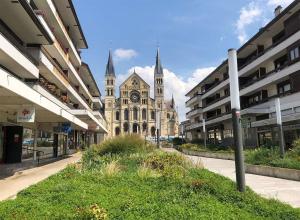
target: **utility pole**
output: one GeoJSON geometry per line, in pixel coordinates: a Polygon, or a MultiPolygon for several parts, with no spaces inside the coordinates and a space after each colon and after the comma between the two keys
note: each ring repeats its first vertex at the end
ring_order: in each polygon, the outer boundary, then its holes
{"type": "Polygon", "coordinates": [[[245,179],[244,156],[243,151],[242,132],[241,125],[240,108],[239,85],[238,72],[237,57],[237,53],[235,49],[230,49],[228,52],[229,79],[230,83],[230,95],[231,99],[232,119],[233,133],[234,139],[235,159],[236,177],[237,187],[240,192],[245,192],[245,179]]]}
{"type": "Polygon", "coordinates": [[[285,142],[283,128],[282,124],[281,111],[280,100],[281,99],[277,98],[275,100],[276,115],[278,130],[279,142],[280,150],[280,154],[281,158],[283,158],[285,153],[285,142]]]}

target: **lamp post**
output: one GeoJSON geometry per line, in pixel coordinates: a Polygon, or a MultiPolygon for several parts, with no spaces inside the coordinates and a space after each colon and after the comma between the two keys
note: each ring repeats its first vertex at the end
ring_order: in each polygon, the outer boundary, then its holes
{"type": "Polygon", "coordinates": [[[160,111],[158,111],[160,110],[156,111],[156,121],[157,135],[157,148],[159,148],[160,144],[160,111]]]}
{"type": "Polygon", "coordinates": [[[206,125],[204,117],[202,120],[203,129],[204,137],[204,145],[206,149],[206,125]]]}
{"type": "Polygon", "coordinates": [[[278,98],[276,98],[275,101],[276,115],[278,130],[279,139],[280,153],[281,158],[283,158],[285,153],[285,144],[283,128],[282,123],[281,112],[280,99],[278,98]]]}
{"type": "Polygon", "coordinates": [[[234,139],[235,159],[236,177],[237,187],[240,192],[245,192],[245,178],[244,157],[243,152],[242,133],[241,124],[240,109],[239,86],[238,72],[237,57],[237,53],[235,49],[230,49],[228,52],[229,79],[230,83],[230,93],[231,101],[232,117],[233,131],[234,139]]]}

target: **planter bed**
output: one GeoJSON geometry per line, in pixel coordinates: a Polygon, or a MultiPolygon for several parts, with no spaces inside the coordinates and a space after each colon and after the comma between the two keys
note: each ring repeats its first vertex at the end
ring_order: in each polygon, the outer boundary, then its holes
{"type": "MultiPolygon", "coordinates": [[[[291,180],[300,181],[300,170],[284,168],[259,165],[245,164],[245,172],[251,174],[266,176],[291,180]]],[[[187,155],[194,156],[198,156],[202,157],[219,159],[230,160],[234,160],[234,154],[226,153],[206,152],[195,151],[183,149],[182,152],[187,155]]]]}
{"type": "Polygon", "coordinates": [[[223,153],[211,152],[207,152],[195,151],[183,149],[182,152],[185,154],[193,156],[197,156],[211,158],[221,159],[228,160],[234,160],[234,154],[228,153],[223,153]]]}

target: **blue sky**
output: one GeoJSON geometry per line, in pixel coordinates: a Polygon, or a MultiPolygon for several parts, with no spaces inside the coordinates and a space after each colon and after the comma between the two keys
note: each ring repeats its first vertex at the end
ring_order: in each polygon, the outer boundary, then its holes
{"type": "Polygon", "coordinates": [[[273,11],[276,5],[281,4],[285,6],[293,0],[228,0],[224,1],[184,0],[91,0],[73,0],[80,21],[90,48],[82,51],[83,60],[89,64],[103,94],[104,90],[103,84],[105,67],[109,48],[114,52],[115,67],[119,83],[127,77],[135,66],[138,73],[148,82],[152,85],[152,66],[155,61],[156,47],[159,41],[163,66],[166,70],[166,100],[174,93],[179,109],[180,119],[184,120],[185,109],[184,104],[185,99],[184,94],[217,66],[227,57],[227,48],[238,47],[256,32],[273,17],[273,11]]]}

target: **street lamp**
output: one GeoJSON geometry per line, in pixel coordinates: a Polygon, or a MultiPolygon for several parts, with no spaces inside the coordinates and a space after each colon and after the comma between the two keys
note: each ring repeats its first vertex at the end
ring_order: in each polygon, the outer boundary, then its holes
{"type": "Polygon", "coordinates": [[[281,99],[277,98],[275,100],[276,116],[278,129],[279,133],[278,132],[279,138],[280,154],[281,158],[285,157],[284,156],[285,150],[285,143],[283,129],[282,123],[281,112],[280,100],[281,99]]]}
{"type": "Polygon", "coordinates": [[[206,149],[206,137],[207,139],[206,134],[206,123],[204,117],[202,120],[203,129],[204,137],[204,145],[206,149]]]}
{"type": "Polygon", "coordinates": [[[233,127],[235,154],[235,159],[236,177],[237,187],[240,192],[245,192],[245,180],[244,157],[243,153],[242,132],[241,125],[240,108],[239,85],[238,72],[237,57],[237,53],[235,49],[230,49],[228,52],[229,79],[230,83],[230,93],[231,101],[232,117],[233,127]]]}
{"type": "Polygon", "coordinates": [[[157,148],[159,148],[160,144],[160,124],[161,126],[160,117],[160,112],[158,109],[156,112],[156,121],[157,135],[157,148]]]}

